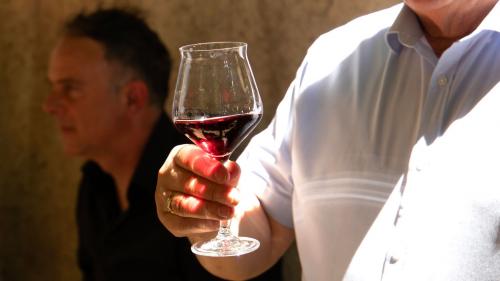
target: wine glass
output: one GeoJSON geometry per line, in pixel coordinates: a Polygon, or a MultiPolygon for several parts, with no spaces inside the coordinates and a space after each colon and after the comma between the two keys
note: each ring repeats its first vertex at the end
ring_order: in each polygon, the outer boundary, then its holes
{"type": "MultiPolygon", "coordinates": [[[[176,128],[184,134],[194,143],[220,162],[228,160],[232,152],[255,127],[262,117],[262,104],[247,55],[247,44],[242,42],[211,42],[187,45],[180,48],[181,58],[173,103],[173,120],[176,128]]],[[[220,257],[242,255],[256,250],[260,244],[258,240],[247,237],[238,237],[230,231],[230,220],[222,220],[216,237],[208,241],[203,241],[193,244],[191,248],[194,253],[200,255],[220,257]]]]}

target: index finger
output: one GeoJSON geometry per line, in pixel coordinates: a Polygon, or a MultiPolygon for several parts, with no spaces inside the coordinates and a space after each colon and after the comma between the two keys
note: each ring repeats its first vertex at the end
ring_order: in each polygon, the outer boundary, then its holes
{"type": "Polygon", "coordinates": [[[180,147],[174,157],[175,164],[200,176],[204,178],[219,184],[228,184],[230,180],[230,174],[228,170],[223,163],[215,159],[198,147],[194,145],[186,145],[181,147],[180,147]]]}
{"type": "MultiPolygon", "coordinates": [[[[187,169],[176,163],[175,158],[184,152],[184,157],[190,158],[193,150],[189,150],[190,145],[180,145],[173,148],[167,159],[159,170],[156,191],[159,192],[169,192],[173,191],[196,197],[200,199],[217,202],[232,207],[239,203],[239,191],[235,187],[239,177],[239,167],[234,161],[226,161],[227,168],[221,163],[215,163],[224,173],[228,173],[229,178],[226,183],[220,184],[210,179],[210,169],[208,175],[200,172],[199,170],[197,175],[193,170],[197,170],[195,165],[193,169],[187,169]],[[187,150],[182,150],[185,146],[187,150]]],[[[194,157],[200,154],[194,149],[194,157]]],[[[213,159],[204,158],[209,160],[210,163],[214,163],[213,159]]]]}

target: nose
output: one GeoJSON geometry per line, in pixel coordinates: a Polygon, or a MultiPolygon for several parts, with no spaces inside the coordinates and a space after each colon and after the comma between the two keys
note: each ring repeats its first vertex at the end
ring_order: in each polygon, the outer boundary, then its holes
{"type": "Polygon", "coordinates": [[[60,111],[61,113],[62,105],[63,107],[62,101],[58,94],[53,91],[51,91],[42,104],[42,107],[43,111],[51,115],[57,115],[60,111]]]}

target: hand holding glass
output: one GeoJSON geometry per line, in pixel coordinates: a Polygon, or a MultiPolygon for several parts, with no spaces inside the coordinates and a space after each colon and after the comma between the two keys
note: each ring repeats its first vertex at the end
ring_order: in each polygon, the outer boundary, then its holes
{"type": "MultiPolygon", "coordinates": [[[[173,117],[175,126],[199,147],[216,159],[226,161],[234,150],[241,142],[255,127],[262,117],[262,104],[251,68],[247,56],[247,44],[239,42],[216,42],[188,45],[180,48],[181,58],[173,105],[173,117]]],[[[194,254],[220,257],[242,255],[256,250],[259,246],[259,242],[252,238],[234,236],[230,230],[230,221],[221,221],[221,225],[217,236],[211,240],[196,243],[191,247],[194,254]]]]}

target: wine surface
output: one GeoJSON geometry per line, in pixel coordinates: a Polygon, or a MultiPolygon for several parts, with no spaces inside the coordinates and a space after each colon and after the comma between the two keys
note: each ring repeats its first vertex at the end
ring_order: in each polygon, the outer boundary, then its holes
{"type": "Polygon", "coordinates": [[[194,143],[215,158],[222,160],[227,160],[231,153],[252,130],[258,123],[263,115],[251,112],[247,114],[240,114],[192,120],[187,120],[179,119],[174,121],[175,126],[194,143]]]}

